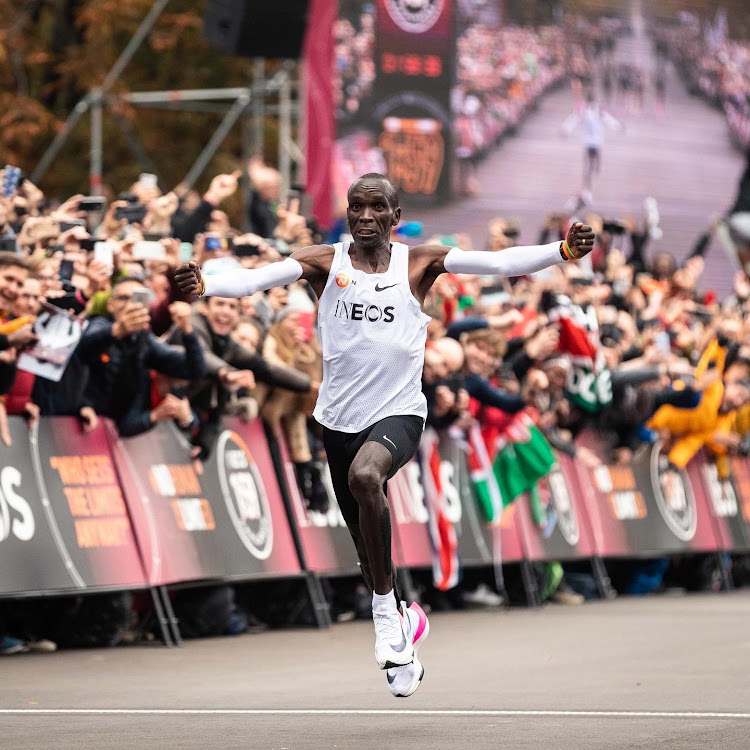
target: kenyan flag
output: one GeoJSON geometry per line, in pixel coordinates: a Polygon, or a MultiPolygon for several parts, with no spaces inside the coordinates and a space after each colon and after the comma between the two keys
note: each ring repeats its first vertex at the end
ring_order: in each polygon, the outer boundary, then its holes
{"type": "Polygon", "coordinates": [[[493,465],[493,472],[502,497],[503,507],[506,507],[525,492],[532,492],[536,487],[538,481],[549,474],[556,462],[553,451],[548,441],[526,413],[520,412],[508,428],[498,445],[498,452],[493,465]]]}
{"type": "Polygon", "coordinates": [[[492,464],[483,438],[479,427],[475,425],[468,431],[468,447],[467,458],[472,484],[475,499],[484,520],[490,523],[499,522],[503,508],[503,500],[493,472],[492,464]]]}

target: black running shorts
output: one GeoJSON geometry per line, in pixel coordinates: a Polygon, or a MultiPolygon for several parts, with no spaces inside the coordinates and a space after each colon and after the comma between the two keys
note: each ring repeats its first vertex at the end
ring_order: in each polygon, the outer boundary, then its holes
{"type": "Polygon", "coordinates": [[[388,475],[389,480],[416,454],[424,427],[424,421],[421,417],[413,415],[398,415],[385,418],[359,433],[350,433],[331,430],[323,426],[323,441],[327,456],[334,490],[343,515],[348,524],[358,524],[359,514],[358,506],[349,488],[348,479],[349,470],[358,452],[366,442],[378,442],[390,451],[392,459],[392,465],[388,475]]]}

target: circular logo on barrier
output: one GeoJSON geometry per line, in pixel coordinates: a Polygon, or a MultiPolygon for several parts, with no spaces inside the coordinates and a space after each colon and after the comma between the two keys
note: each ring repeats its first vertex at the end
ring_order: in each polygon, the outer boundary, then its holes
{"type": "Polygon", "coordinates": [[[265,560],[270,556],[273,545],[273,528],[270,507],[260,473],[246,445],[238,435],[231,431],[225,431],[220,436],[217,447],[218,472],[224,501],[236,531],[243,544],[253,556],[260,560],[265,560]]]}
{"type": "Polygon", "coordinates": [[[422,33],[432,28],[440,16],[444,5],[444,0],[386,0],[385,4],[389,14],[396,24],[402,29],[411,33],[422,33]]]}
{"type": "Polygon", "coordinates": [[[336,274],[335,281],[337,285],[341,288],[345,288],[349,283],[349,276],[345,272],[341,271],[336,274]]]}
{"type": "Polygon", "coordinates": [[[658,442],[653,446],[650,459],[651,479],[656,503],[663,518],[670,531],[679,539],[684,542],[692,541],[697,529],[697,513],[695,500],[689,480],[685,472],[670,465],[667,456],[662,453],[662,444],[658,442]]]}
{"type": "Polygon", "coordinates": [[[576,546],[580,538],[580,531],[575,509],[570,497],[563,473],[559,470],[555,470],[548,477],[548,484],[552,502],[557,512],[557,518],[558,526],[566,542],[571,546],[576,546]]]}

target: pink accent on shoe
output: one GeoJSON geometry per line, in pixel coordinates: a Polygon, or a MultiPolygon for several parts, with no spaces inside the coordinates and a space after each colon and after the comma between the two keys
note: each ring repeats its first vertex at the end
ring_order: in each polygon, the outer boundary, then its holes
{"type": "Polygon", "coordinates": [[[414,645],[421,639],[428,625],[427,616],[419,604],[415,602],[408,607],[418,615],[419,622],[413,641],[414,645]]]}

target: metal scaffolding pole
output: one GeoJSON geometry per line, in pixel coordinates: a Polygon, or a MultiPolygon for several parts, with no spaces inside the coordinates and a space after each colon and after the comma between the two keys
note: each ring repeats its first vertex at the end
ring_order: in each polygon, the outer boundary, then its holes
{"type": "Polygon", "coordinates": [[[290,187],[291,183],[291,160],[289,150],[287,145],[291,138],[291,88],[289,78],[289,74],[287,73],[280,88],[279,97],[280,108],[279,121],[278,167],[282,177],[282,194],[286,194],[290,187]]]}
{"type": "Polygon", "coordinates": [[[252,149],[255,155],[263,158],[264,154],[265,106],[265,62],[264,58],[255,58],[253,65],[253,100],[252,105],[253,127],[252,149]]]}
{"type": "Polygon", "coordinates": [[[199,156],[182,182],[189,190],[192,186],[205,169],[218,148],[226,137],[234,124],[241,115],[251,100],[250,90],[245,90],[243,96],[239,97],[213,135],[199,156]]]}
{"type": "MultiPolygon", "coordinates": [[[[105,78],[99,91],[99,97],[103,96],[117,80],[126,66],[130,61],[140,45],[152,29],[154,24],[170,0],[157,0],[154,4],[105,78]]],[[[66,141],[71,131],[81,117],[88,109],[91,95],[87,95],[75,107],[68,119],[62,131],[57,135],[44,154],[31,176],[32,181],[36,182],[42,178],[66,141]]],[[[99,115],[92,114],[92,120],[101,115],[101,104],[99,104],[99,115]]],[[[93,162],[90,168],[92,178],[95,167],[93,162]]],[[[93,142],[91,151],[94,156],[93,142]]],[[[92,130],[92,142],[95,137],[92,130]]]]}
{"type": "Polygon", "coordinates": [[[61,131],[57,134],[32,173],[30,178],[32,182],[36,184],[42,178],[49,168],[74,128],[83,115],[89,110],[89,99],[88,96],[79,101],[69,116],[61,131]]]}
{"type": "Polygon", "coordinates": [[[133,36],[105,78],[101,86],[102,93],[106,93],[117,80],[140,46],[152,29],[154,25],[170,0],[156,0],[146,16],[143,20],[133,36]]]}
{"type": "Polygon", "coordinates": [[[90,195],[100,195],[102,191],[103,153],[103,98],[99,89],[92,91],[90,100],[91,120],[90,149],[90,195]]]}

